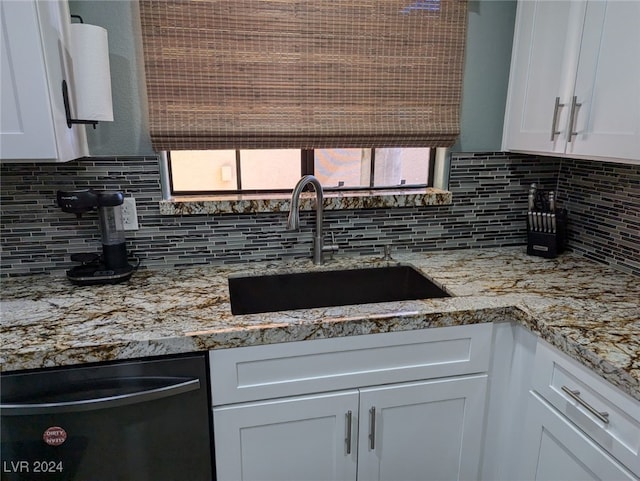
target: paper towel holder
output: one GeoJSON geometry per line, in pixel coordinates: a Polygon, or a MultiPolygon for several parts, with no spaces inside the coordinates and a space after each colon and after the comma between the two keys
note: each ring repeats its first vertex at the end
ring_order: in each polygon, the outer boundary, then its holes
{"type": "MultiPolygon", "coordinates": [[[[71,117],[69,101],[68,92],[68,87],[65,79],[62,82],[62,90],[67,124],[68,128],[72,128],[72,124],[77,124],[92,125],[95,130],[98,121],[83,120],[73,119],[71,117]]],[[[81,16],[77,15],[71,15],[70,14],[71,18],[75,18],[79,19],[80,23],[85,23],[81,16]]]]}
{"type": "Polygon", "coordinates": [[[88,30],[95,38],[96,32],[98,37],[89,42],[82,41],[82,48],[78,48],[77,30],[70,32],[69,46],[75,69],[79,68],[85,74],[75,79],[76,96],[74,96],[76,103],[76,118],[72,117],[70,104],[68,84],[66,80],[62,80],[62,92],[66,118],[68,128],[75,124],[92,125],[94,129],[100,120],[113,120],[110,82],[103,83],[101,75],[105,73],[99,69],[94,71],[93,64],[87,58],[88,51],[92,58],[105,57],[104,65],[106,65],[107,79],[109,75],[107,33],[103,28],[85,24],[81,16],[72,14],[70,19],[76,19],[83,25],[82,30],[86,36],[88,30]],[[95,98],[100,98],[102,92],[108,92],[108,105],[100,104],[96,108],[95,98]],[[79,66],[75,65],[75,61],[79,61],[79,66]]]}
{"type": "Polygon", "coordinates": [[[75,119],[71,118],[70,106],[69,101],[68,88],[66,80],[62,80],[62,92],[67,124],[68,128],[72,128],[72,125],[77,124],[92,125],[95,130],[98,121],[92,120],[85,120],[75,119]]]}

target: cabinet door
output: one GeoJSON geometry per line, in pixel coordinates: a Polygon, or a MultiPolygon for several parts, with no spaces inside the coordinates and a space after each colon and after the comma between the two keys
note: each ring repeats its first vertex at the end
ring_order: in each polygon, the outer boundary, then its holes
{"type": "Polygon", "coordinates": [[[571,66],[576,64],[583,10],[581,3],[569,1],[525,1],[518,4],[504,132],[504,148],[511,150],[564,153],[566,142],[566,127],[568,116],[568,100],[572,92],[575,71],[571,72],[571,66]],[[559,104],[556,108],[556,98],[559,104]]]}
{"type": "Polygon", "coordinates": [[[589,1],[587,5],[574,95],[579,106],[575,110],[574,129],[577,133],[567,145],[567,154],[587,155],[640,161],[640,1],[611,1],[589,1]]]}
{"type": "Polygon", "coordinates": [[[71,61],[68,46],[70,15],[67,1],[1,0],[0,5],[0,53],[1,61],[0,70],[1,76],[0,161],[66,161],[89,155],[84,125],[67,126],[62,91],[62,81],[66,79],[72,91],[71,61]]]}
{"type": "Polygon", "coordinates": [[[539,397],[532,392],[529,399],[529,405],[523,446],[522,479],[542,481],[582,481],[593,480],[612,481],[637,479],[620,464],[606,453],[582,432],[539,397]]]}
{"type": "Polygon", "coordinates": [[[383,480],[440,480],[479,479],[479,473],[487,375],[477,375],[365,389],[361,389],[360,406],[360,425],[358,463],[358,481],[383,480]]]}
{"type": "Polygon", "coordinates": [[[358,390],[311,396],[286,398],[214,408],[214,430],[217,479],[221,481],[240,480],[247,481],[356,480],[358,390]],[[351,444],[347,444],[351,432],[351,444]]]}
{"type": "Polygon", "coordinates": [[[0,159],[24,159],[55,158],[57,154],[55,135],[53,127],[44,57],[35,2],[25,1],[1,1],[0,5],[1,39],[0,43],[1,103],[0,138],[0,159]]]}

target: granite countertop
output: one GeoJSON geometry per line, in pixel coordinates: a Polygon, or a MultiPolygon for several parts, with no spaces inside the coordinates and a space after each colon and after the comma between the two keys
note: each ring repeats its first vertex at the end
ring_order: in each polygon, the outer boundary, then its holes
{"type": "Polygon", "coordinates": [[[207,266],[165,270],[144,270],[136,273],[128,283],[111,286],[80,287],[71,285],[64,277],[34,276],[5,280],[2,284],[0,336],[0,370],[8,371],[263,344],[486,322],[514,321],[520,323],[640,401],[640,285],[638,279],[569,253],[552,260],[527,256],[523,247],[426,253],[394,254],[391,264],[403,263],[415,266],[455,297],[234,316],[230,313],[227,276],[388,265],[381,258],[337,257],[320,267],[313,266],[309,260],[281,261],[223,266],[207,266]]]}
{"type": "MultiPolygon", "coordinates": [[[[182,195],[178,197],[161,201],[159,206],[161,215],[216,215],[229,213],[286,212],[290,211],[290,201],[291,193],[257,194],[245,193],[241,194],[226,194],[211,196],[193,196],[182,195]]],[[[393,207],[408,207],[436,205],[449,205],[452,201],[452,192],[431,187],[422,189],[368,190],[342,191],[325,191],[324,195],[323,210],[359,209],[393,207]]],[[[315,206],[315,192],[301,194],[299,210],[313,210],[315,206]]]]}

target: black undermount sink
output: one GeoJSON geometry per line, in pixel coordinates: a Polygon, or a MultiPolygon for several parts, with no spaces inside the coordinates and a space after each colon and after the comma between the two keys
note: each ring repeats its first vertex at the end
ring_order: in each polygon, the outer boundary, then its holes
{"type": "Polygon", "coordinates": [[[400,265],[387,267],[347,270],[326,271],[228,278],[232,314],[250,314],[300,309],[408,300],[449,297],[447,293],[410,266],[400,265]]]}

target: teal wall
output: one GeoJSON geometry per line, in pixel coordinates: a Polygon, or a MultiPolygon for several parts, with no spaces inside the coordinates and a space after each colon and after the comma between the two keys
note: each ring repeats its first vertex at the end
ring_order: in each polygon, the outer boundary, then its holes
{"type": "Polygon", "coordinates": [[[452,150],[458,152],[488,152],[501,150],[502,132],[508,83],[516,7],[516,0],[469,0],[468,5],[468,23],[463,90],[463,97],[461,117],[461,135],[452,150]]]}
{"type": "MultiPolygon", "coordinates": [[[[469,0],[468,30],[461,124],[461,135],[453,150],[463,152],[500,151],[516,4],[515,0],[469,0]]],[[[81,15],[86,23],[100,25],[108,30],[114,111],[114,122],[101,122],[95,130],[87,129],[90,151],[95,156],[119,156],[148,155],[153,153],[148,134],[143,62],[139,38],[138,4],[134,1],[92,0],[69,0],[71,13],[81,15]]]]}
{"type": "Polygon", "coordinates": [[[153,151],[148,132],[148,120],[142,52],[140,42],[140,30],[137,1],[127,0],[69,0],[70,14],[80,15],[85,23],[103,26],[108,32],[114,118],[114,122],[101,122],[96,129],[86,128],[91,155],[99,156],[119,156],[152,155],[153,151]]]}

